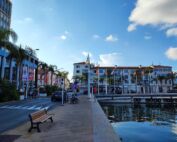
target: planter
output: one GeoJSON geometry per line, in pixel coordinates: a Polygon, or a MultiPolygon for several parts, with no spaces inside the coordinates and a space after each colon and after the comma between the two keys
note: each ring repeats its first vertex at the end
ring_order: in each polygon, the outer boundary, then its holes
{"type": "Polygon", "coordinates": [[[39,93],[39,96],[42,97],[47,97],[47,93],[39,93]]]}
{"type": "Polygon", "coordinates": [[[20,95],[20,100],[24,100],[25,96],[24,98],[24,95],[20,95]]]}

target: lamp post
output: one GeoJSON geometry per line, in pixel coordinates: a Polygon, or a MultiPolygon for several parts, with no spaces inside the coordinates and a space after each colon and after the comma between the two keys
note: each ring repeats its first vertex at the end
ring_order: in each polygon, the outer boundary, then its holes
{"type": "MultiPolygon", "coordinates": [[[[25,90],[25,99],[27,99],[29,86],[29,72],[30,64],[29,66],[30,61],[29,59],[28,63],[27,68],[28,73],[26,81],[25,85],[26,83],[25,90]]],[[[31,52],[27,55],[29,55],[29,57],[35,56],[36,55],[35,52],[36,51],[40,50],[38,49],[30,49],[32,50],[28,50],[31,52]]],[[[35,88],[37,88],[37,82],[38,76],[37,78],[38,72],[38,60],[37,62],[37,69],[35,73],[35,88]]],[[[30,48],[29,46],[28,48],[30,48]]],[[[33,84],[32,85],[33,87],[33,84]]]]}
{"type": "Polygon", "coordinates": [[[88,98],[91,98],[90,89],[90,63],[88,63],[88,98]]]}

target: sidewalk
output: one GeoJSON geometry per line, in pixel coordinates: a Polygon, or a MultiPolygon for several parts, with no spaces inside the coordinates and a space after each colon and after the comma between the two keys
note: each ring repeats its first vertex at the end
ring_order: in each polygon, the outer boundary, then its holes
{"type": "Polygon", "coordinates": [[[29,122],[14,129],[3,133],[3,135],[21,135],[20,137],[15,140],[15,142],[115,142],[119,141],[117,136],[115,134],[110,124],[106,124],[109,123],[107,119],[105,121],[105,116],[101,110],[101,114],[100,112],[100,106],[93,100],[89,101],[87,97],[88,96],[80,96],[79,100],[80,98],[79,104],[65,104],[64,106],[60,106],[48,112],[55,115],[53,116],[54,124],[49,121],[41,125],[40,124],[41,133],[38,133],[34,128],[31,133],[28,133],[28,128],[30,127],[30,123],[29,122]]]}

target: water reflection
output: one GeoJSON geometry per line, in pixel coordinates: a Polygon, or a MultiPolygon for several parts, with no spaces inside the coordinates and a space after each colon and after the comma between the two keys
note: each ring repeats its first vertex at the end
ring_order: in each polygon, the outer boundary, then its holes
{"type": "Polygon", "coordinates": [[[155,141],[153,142],[160,141],[177,141],[177,106],[176,104],[158,104],[154,105],[146,104],[116,104],[112,105],[106,104],[101,104],[102,107],[105,113],[112,124],[115,130],[123,139],[123,141],[133,141],[137,142],[141,141],[145,141],[145,138],[147,142],[155,141]],[[156,137],[159,137],[164,138],[159,141],[156,137]],[[140,134],[144,136],[145,137],[140,138],[139,136],[140,134]],[[146,133],[142,133],[143,131],[147,131],[146,133]],[[136,136],[137,134],[138,138],[134,136],[136,136]]]}

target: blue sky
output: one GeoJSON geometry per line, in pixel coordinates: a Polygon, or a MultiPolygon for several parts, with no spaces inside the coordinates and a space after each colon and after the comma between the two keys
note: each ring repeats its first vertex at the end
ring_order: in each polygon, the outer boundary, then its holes
{"type": "Polygon", "coordinates": [[[34,49],[39,48],[37,52],[39,59],[49,64],[56,64],[59,68],[63,68],[71,73],[73,70],[73,63],[82,61],[86,59],[86,55],[89,53],[93,62],[104,66],[111,65],[129,66],[140,65],[146,65],[157,64],[174,66],[173,67],[175,71],[177,68],[177,17],[176,19],[177,11],[177,0],[154,0],[150,1],[144,0],[13,0],[12,19],[12,27],[17,33],[19,37],[18,44],[27,45],[34,49]]]}

